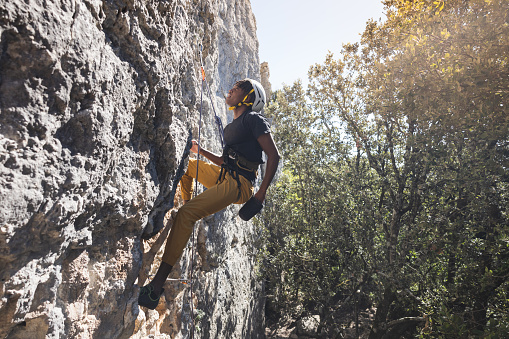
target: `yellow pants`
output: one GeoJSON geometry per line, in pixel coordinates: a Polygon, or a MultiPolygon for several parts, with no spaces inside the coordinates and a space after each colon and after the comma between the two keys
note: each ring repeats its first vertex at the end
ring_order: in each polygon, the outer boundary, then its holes
{"type": "Polygon", "coordinates": [[[188,168],[181,180],[181,188],[182,198],[189,201],[179,209],[169,234],[163,256],[162,261],[172,266],[174,266],[180,257],[190,237],[195,222],[207,216],[215,213],[225,208],[233,203],[242,204],[248,201],[253,193],[253,187],[250,181],[243,176],[239,176],[241,187],[240,199],[239,195],[238,182],[227,172],[217,184],[220,172],[220,167],[215,165],[199,161],[198,172],[198,181],[207,188],[204,192],[192,199],[193,185],[193,180],[197,174],[197,160],[190,159],[188,168]]]}

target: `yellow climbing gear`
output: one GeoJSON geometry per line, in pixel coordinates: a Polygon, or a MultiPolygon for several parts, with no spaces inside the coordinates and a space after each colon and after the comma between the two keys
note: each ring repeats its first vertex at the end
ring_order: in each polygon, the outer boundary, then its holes
{"type": "Polygon", "coordinates": [[[245,102],[249,96],[250,94],[254,92],[254,89],[252,89],[244,98],[240,103],[235,106],[229,107],[229,110],[234,110],[234,109],[243,105],[250,106],[254,104],[252,103],[247,103],[245,102]]]}

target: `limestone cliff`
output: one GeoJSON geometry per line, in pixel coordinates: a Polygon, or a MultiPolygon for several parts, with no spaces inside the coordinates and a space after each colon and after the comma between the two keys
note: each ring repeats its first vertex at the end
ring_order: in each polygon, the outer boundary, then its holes
{"type": "Polygon", "coordinates": [[[261,79],[261,83],[264,88],[265,92],[270,101],[270,99],[272,95],[272,90],[270,80],[270,72],[268,62],[262,62],[260,67],[261,79]]]}
{"type": "MultiPolygon", "coordinates": [[[[148,312],[137,305],[139,287],[155,269],[174,212],[179,203],[177,184],[187,164],[190,137],[197,137],[200,100],[199,51],[202,44],[206,71],[223,124],[229,119],[221,96],[237,80],[247,76],[259,79],[259,62],[255,20],[248,0],[53,0],[10,0],[0,2],[0,338],[142,338],[152,335],[158,338],[190,337],[191,322],[189,285],[168,281],[164,300],[157,310],[148,312]],[[144,242],[140,237],[160,224],[164,216],[167,226],[153,239],[144,242]]],[[[263,338],[263,310],[262,287],[253,271],[257,232],[251,223],[244,223],[237,216],[238,207],[231,207],[196,224],[197,250],[192,298],[196,325],[195,338],[263,338]]],[[[202,141],[204,147],[220,152],[210,103],[205,100],[202,141]]],[[[188,248],[172,277],[187,276],[191,258],[188,248]]]]}

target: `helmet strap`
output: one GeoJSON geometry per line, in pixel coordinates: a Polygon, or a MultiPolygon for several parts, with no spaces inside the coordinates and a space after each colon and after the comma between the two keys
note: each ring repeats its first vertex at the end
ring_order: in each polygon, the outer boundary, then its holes
{"type": "Polygon", "coordinates": [[[241,105],[251,106],[254,104],[252,103],[247,103],[245,102],[248,98],[249,95],[254,92],[254,89],[252,89],[244,98],[240,103],[234,106],[230,107],[229,106],[229,110],[233,110],[238,107],[243,106],[241,105]]]}

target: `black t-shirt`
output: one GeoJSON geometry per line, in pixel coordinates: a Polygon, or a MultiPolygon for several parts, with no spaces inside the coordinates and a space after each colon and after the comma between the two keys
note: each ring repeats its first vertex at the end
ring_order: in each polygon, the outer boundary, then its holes
{"type": "MultiPolygon", "coordinates": [[[[254,162],[263,163],[262,156],[262,149],[257,140],[259,136],[270,132],[270,125],[265,117],[264,117],[259,113],[252,111],[246,111],[239,117],[235,119],[224,128],[224,140],[226,145],[230,147],[236,152],[244,157],[248,160],[254,162]]],[[[248,179],[252,180],[254,179],[249,176],[248,179]]]]}

